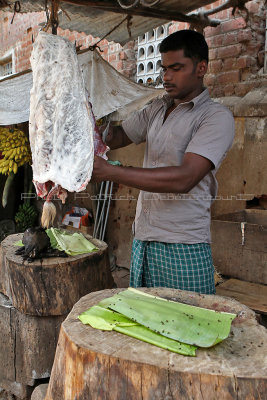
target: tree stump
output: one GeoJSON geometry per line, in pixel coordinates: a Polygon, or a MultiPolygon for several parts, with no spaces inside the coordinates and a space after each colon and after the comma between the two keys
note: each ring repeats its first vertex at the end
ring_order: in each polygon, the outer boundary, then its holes
{"type": "Polygon", "coordinates": [[[74,304],[83,296],[90,292],[108,288],[112,288],[114,284],[109,265],[107,244],[102,241],[88,237],[99,249],[95,252],[76,256],[45,258],[30,263],[26,261],[20,256],[14,254],[17,247],[13,244],[22,238],[23,234],[15,234],[9,236],[1,242],[0,291],[10,298],[14,307],[22,313],[37,316],[50,316],[63,315],[69,312],[74,304]]]}
{"type": "Polygon", "coordinates": [[[196,357],[186,357],[157,347],[116,332],[100,331],[83,324],[77,319],[78,315],[105,298],[113,295],[123,289],[105,290],[85,296],[77,303],[62,325],[57,349],[47,393],[45,400],[169,400],[173,399],[186,400],[262,399],[267,397],[267,330],[256,321],[254,312],[245,306],[231,299],[218,296],[204,295],[172,289],[141,289],[148,293],[194,305],[221,311],[234,312],[239,315],[233,323],[230,335],[225,341],[209,349],[198,349],[196,357]]]}
{"type": "Polygon", "coordinates": [[[20,399],[29,398],[32,388],[38,380],[42,379],[49,378],[53,362],[57,344],[60,326],[66,316],[56,316],[40,317],[25,315],[21,313],[13,307],[11,301],[0,292],[0,330],[1,334],[0,347],[0,387],[20,399]]]}

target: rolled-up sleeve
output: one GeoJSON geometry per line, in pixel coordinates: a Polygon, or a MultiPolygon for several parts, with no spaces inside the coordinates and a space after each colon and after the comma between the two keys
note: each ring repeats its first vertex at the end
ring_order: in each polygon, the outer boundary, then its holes
{"type": "Polygon", "coordinates": [[[203,156],[211,161],[216,169],[218,168],[231,146],[233,142],[235,132],[233,116],[229,110],[219,105],[218,110],[210,115],[207,115],[200,124],[188,145],[185,152],[191,152],[203,156]]]}

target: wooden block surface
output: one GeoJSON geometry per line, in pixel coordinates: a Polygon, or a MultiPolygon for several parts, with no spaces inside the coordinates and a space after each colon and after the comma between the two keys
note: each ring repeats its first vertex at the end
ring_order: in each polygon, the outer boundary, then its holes
{"type": "Polygon", "coordinates": [[[113,400],[165,400],[169,399],[190,400],[212,400],[263,399],[267,391],[267,366],[266,362],[267,342],[267,330],[256,322],[254,311],[232,299],[217,296],[201,295],[196,293],[164,288],[142,289],[144,292],[189,304],[212,309],[216,311],[235,312],[238,316],[233,322],[230,336],[221,343],[209,349],[198,349],[196,357],[182,356],[116,332],[101,331],[82,324],[77,317],[81,313],[104,298],[110,297],[121,289],[101,291],[89,294],[81,299],[75,305],[61,327],[60,335],[48,389],[45,400],[86,400],[90,399],[113,400]]]}
{"type": "Polygon", "coordinates": [[[0,287],[0,291],[7,295],[16,309],[25,314],[37,316],[53,316],[64,315],[69,312],[75,303],[84,295],[91,292],[107,288],[112,288],[114,283],[110,269],[108,255],[108,247],[105,242],[95,239],[89,238],[100,250],[94,252],[65,258],[61,257],[57,257],[38,259],[30,263],[26,261],[19,255],[14,254],[17,247],[13,244],[22,238],[23,234],[15,234],[7,237],[1,243],[0,287]]]}
{"type": "Polygon", "coordinates": [[[216,292],[218,295],[231,297],[240,302],[244,304],[255,311],[262,313],[267,314],[267,285],[262,285],[235,279],[230,279],[216,287],[216,292]]]}

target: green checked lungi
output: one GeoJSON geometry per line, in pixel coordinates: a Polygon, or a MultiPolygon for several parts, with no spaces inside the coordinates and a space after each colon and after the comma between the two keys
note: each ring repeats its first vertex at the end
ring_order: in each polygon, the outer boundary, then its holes
{"type": "Polygon", "coordinates": [[[152,241],[143,241],[134,239],[132,249],[131,259],[130,282],[130,287],[163,287],[174,288],[208,294],[215,294],[214,271],[210,245],[206,243],[191,244],[171,243],[167,243],[152,241]]]}

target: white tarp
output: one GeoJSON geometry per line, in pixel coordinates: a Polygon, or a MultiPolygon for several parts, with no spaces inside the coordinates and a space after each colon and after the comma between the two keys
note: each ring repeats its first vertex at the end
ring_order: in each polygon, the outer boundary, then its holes
{"type": "MultiPolygon", "coordinates": [[[[83,73],[86,88],[88,90],[96,119],[102,118],[102,117],[115,112],[113,119],[121,120],[126,118],[131,112],[141,107],[152,99],[163,93],[162,89],[147,88],[136,83],[123,76],[101,57],[97,51],[88,51],[78,55],[79,64],[83,73]]],[[[30,97],[30,91],[32,87],[32,73],[29,72],[22,75],[12,78],[0,81],[0,125],[9,125],[24,122],[29,120],[30,97]]]]}

